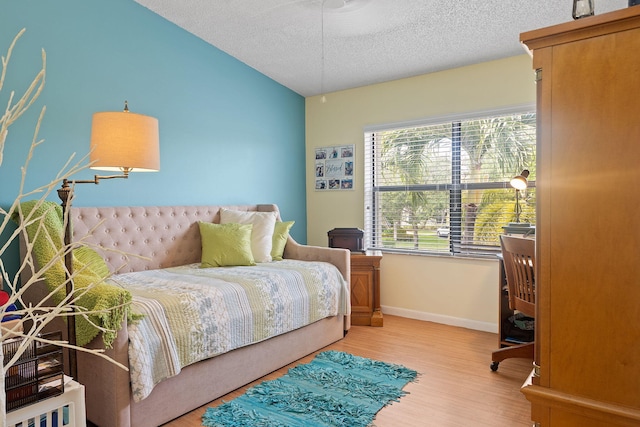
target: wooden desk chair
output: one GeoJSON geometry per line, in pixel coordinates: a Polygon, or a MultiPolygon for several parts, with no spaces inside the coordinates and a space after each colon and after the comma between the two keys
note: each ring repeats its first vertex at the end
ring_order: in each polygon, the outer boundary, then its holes
{"type": "MultiPolygon", "coordinates": [[[[509,304],[510,310],[516,310],[529,317],[535,318],[535,239],[501,235],[501,244],[503,259],[507,282],[509,304]]],[[[502,348],[493,352],[491,370],[496,371],[500,362],[508,358],[534,358],[534,342],[502,348]]]]}

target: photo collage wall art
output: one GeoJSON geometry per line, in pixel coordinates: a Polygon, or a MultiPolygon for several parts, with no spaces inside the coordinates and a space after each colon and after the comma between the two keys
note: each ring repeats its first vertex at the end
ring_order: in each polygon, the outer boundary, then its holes
{"type": "Polygon", "coordinates": [[[347,145],[320,147],[315,149],[315,191],[338,190],[352,190],[354,182],[354,145],[347,145]]]}

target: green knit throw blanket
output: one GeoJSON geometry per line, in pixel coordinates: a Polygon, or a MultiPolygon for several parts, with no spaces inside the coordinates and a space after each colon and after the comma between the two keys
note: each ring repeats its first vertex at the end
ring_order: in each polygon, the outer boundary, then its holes
{"type": "MultiPolygon", "coordinates": [[[[76,315],[76,341],[79,346],[85,345],[95,338],[100,332],[91,322],[108,330],[103,333],[104,345],[110,348],[126,316],[128,320],[135,320],[129,311],[132,296],[127,290],[104,282],[110,272],[105,262],[99,254],[88,246],[79,246],[73,250],[74,291],[77,296],[75,305],[92,314],[87,314],[88,320],[82,315],[76,315]]],[[[53,297],[55,304],[60,304],[66,294],[64,286],[59,286],[65,282],[64,258],[61,251],[64,246],[62,210],[60,206],[52,202],[34,200],[21,203],[22,219],[17,211],[12,218],[18,223],[26,223],[27,238],[33,245],[33,256],[39,268],[43,269],[44,280],[51,291],[57,290],[53,297]],[[49,267],[43,268],[53,261],[49,267]]]]}

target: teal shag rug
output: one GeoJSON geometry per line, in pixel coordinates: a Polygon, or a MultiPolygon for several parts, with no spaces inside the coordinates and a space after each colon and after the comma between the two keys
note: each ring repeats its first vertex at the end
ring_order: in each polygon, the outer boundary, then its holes
{"type": "Polygon", "coordinates": [[[337,351],[326,351],[317,355],[311,363],[298,365],[290,369],[287,374],[275,380],[267,381],[249,389],[241,396],[214,408],[208,408],[203,416],[203,427],[293,427],[332,426],[365,427],[370,426],[378,411],[406,394],[402,389],[408,383],[416,380],[418,375],[416,371],[401,366],[373,360],[337,351]]]}

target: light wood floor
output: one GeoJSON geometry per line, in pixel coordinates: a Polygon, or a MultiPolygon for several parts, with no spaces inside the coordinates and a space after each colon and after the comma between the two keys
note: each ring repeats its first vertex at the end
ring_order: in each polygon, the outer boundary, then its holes
{"type": "MultiPolygon", "coordinates": [[[[497,335],[433,323],[385,315],[383,328],[354,326],[344,339],[325,348],[342,351],[387,362],[400,364],[418,371],[421,375],[416,383],[410,383],[405,388],[410,394],[380,411],[374,421],[377,427],[418,426],[451,427],[508,427],[531,426],[529,404],[519,390],[532,368],[531,361],[524,359],[510,359],[501,363],[497,372],[490,371],[491,353],[497,346],[497,335]]],[[[242,394],[246,388],[238,390],[193,411],[165,425],[165,427],[192,427],[201,425],[201,417],[208,406],[217,406],[223,400],[229,400],[242,394]]],[[[291,365],[271,374],[252,384],[283,375],[291,365]]],[[[298,362],[310,362],[314,355],[310,355],[298,362]]]]}

